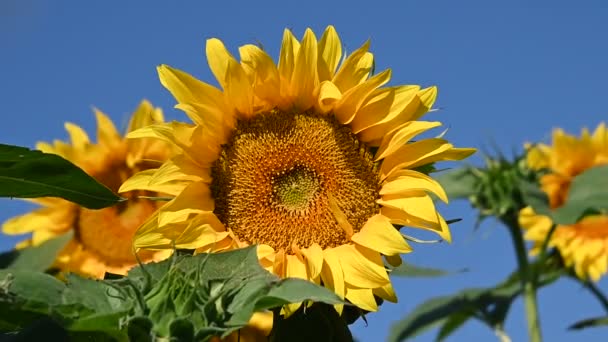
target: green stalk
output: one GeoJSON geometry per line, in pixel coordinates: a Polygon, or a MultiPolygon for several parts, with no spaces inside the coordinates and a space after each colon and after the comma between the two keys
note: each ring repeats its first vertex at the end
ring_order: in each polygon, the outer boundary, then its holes
{"type": "Polygon", "coordinates": [[[528,327],[528,334],[531,342],[542,342],[537,303],[535,278],[533,273],[530,268],[522,235],[515,215],[506,214],[502,219],[503,222],[509,229],[516,255],[518,264],[518,269],[521,279],[524,298],[528,327]]]}

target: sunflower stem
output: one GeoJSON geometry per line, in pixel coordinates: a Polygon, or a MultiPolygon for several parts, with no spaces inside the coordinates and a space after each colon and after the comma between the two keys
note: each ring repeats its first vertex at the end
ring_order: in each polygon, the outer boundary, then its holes
{"type": "Polygon", "coordinates": [[[511,342],[511,340],[507,333],[504,330],[501,323],[501,325],[499,325],[495,326],[494,330],[495,334],[500,342],[511,342]]]}
{"type": "Polygon", "coordinates": [[[518,271],[520,275],[522,289],[523,291],[528,328],[529,340],[532,342],[542,342],[536,294],[536,281],[535,276],[530,267],[526,252],[525,246],[519,225],[517,221],[517,215],[510,215],[508,213],[501,218],[502,221],[509,229],[516,255],[518,264],[518,271]]]}

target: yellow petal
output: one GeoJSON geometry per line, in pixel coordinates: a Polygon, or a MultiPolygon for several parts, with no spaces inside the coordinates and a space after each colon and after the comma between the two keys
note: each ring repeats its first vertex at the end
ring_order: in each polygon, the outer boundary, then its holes
{"type": "Polygon", "coordinates": [[[339,256],[340,264],[344,273],[344,281],[352,286],[362,288],[372,288],[381,286],[389,282],[389,278],[379,253],[365,247],[356,245],[344,245],[334,248],[339,256]]]}
{"type": "Polygon", "coordinates": [[[335,106],[334,112],[339,121],[344,124],[348,124],[352,121],[364,102],[372,92],[389,81],[391,74],[390,68],[374,76],[365,82],[355,86],[344,93],[342,97],[335,106]]]}
{"type": "Polygon", "coordinates": [[[529,167],[534,170],[538,170],[549,167],[550,160],[549,153],[550,149],[547,145],[540,144],[531,148],[527,151],[526,158],[526,162],[529,167]]]}
{"type": "Polygon", "coordinates": [[[293,35],[290,30],[286,29],[285,28],[283,37],[278,65],[278,69],[281,80],[280,89],[281,96],[287,98],[291,96],[292,92],[290,87],[291,85],[291,81],[295,66],[296,57],[300,47],[300,43],[293,35]]]}
{"type": "Polygon", "coordinates": [[[412,190],[420,190],[429,191],[435,194],[443,201],[447,203],[448,201],[447,195],[441,185],[435,180],[429,176],[413,170],[401,170],[394,173],[383,185],[379,193],[381,195],[394,195],[403,194],[412,190]]]}
{"type": "Polygon", "coordinates": [[[371,289],[363,288],[359,288],[347,287],[346,292],[346,298],[352,303],[358,307],[362,309],[367,311],[374,312],[378,310],[378,307],[372,291],[371,289]]]}
{"type": "Polygon", "coordinates": [[[347,57],[339,69],[332,81],[339,88],[342,93],[344,93],[355,86],[365,81],[368,77],[373,65],[373,55],[368,52],[370,44],[369,40],[347,57]]]}
{"type": "Polygon", "coordinates": [[[244,115],[245,118],[249,118],[254,114],[253,107],[253,90],[250,82],[245,72],[242,67],[236,60],[229,59],[226,74],[226,78],[225,93],[229,101],[240,114],[244,115]]]}
{"type": "Polygon", "coordinates": [[[375,288],[372,290],[373,294],[385,300],[387,300],[394,303],[397,303],[397,298],[391,283],[389,283],[379,288],[375,288]]]}
{"type": "Polygon", "coordinates": [[[300,250],[306,259],[306,264],[308,272],[309,278],[313,280],[317,279],[320,275],[323,267],[323,250],[316,242],[309,247],[300,250]]]}
{"type": "Polygon", "coordinates": [[[286,264],[286,254],[284,249],[281,249],[276,252],[274,260],[273,271],[274,274],[281,278],[285,278],[287,270],[286,269],[287,265],[286,264]]]}
{"type": "Polygon", "coordinates": [[[331,80],[342,56],[342,48],[340,39],[334,27],[330,25],[326,29],[318,44],[319,56],[319,65],[318,72],[320,81],[331,80]]]}
{"type": "Polygon", "coordinates": [[[354,234],[351,239],[354,242],[360,245],[386,255],[392,255],[411,252],[412,250],[398,230],[391,224],[388,218],[380,214],[376,214],[368,219],[360,231],[354,234]]]}
{"type": "MultiPolygon", "coordinates": [[[[127,133],[152,124],[157,124],[165,122],[162,110],[159,108],[154,108],[150,102],[144,99],[139,105],[130,118],[127,133]]],[[[164,152],[168,147],[166,144],[155,139],[154,140],[142,139],[132,140],[127,140],[128,153],[126,160],[128,166],[133,167],[148,155],[153,154],[152,152],[155,148],[159,148],[164,152]]],[[[104,130],[107,131],[111,131],[111,127],[104,130]]],[[[109,137],[111,138],[113,134],[110,132],[109,137]]]]}
{"type": "Polygon", "coordinates": [[[402,210],[410,216],[419,218],[419,219],[430,222],[437,222],[437,211],[431,198],[424,191],[413,191],[409,193],[407,197],[399,195],[384,195],[376,202],[383,206],[402,210]]]}
{"type": "Polygon", "coordinates": [[[158,225],[158,210],[145,221],[135,234],[133,242],[135,248],[154,249],[171,249],[175,248],[194,249],[202,245],[219,242],[227,237],[228,233],[223,231],[223,226],[213,213],[207,212],[201,214],[188,221],[187,223],[168,225],[162,227],[158,225]]]}
{"type": "Polygon", "coordinates": [[[86,132],[80,127],[74,124],[68,122],[64,125],[70,136],[71,142],[74,148],[79,149],[84,149],[89,143],[89,138],[86,132]]]}
{"type": "Polygon", "coordinates": [[[171,181],[202,181],[208,183],[211,181],[210,170],[202,168],[196,164],[192,163],[189,159],[178,156],[166,161],[161,167],[157,169],[150,181],[150,185],[161,184],[171,181]]]}
{"type": "Polygon", "coordinates": [[[393,173],[401,169],[415,166],[427,161],[433,156],[448,150],[453,147],[453,146],[443,139],[432,138],[434,139],[426,139],[407,144],[400,147],[393,153],[384,159],[380,168],[381,179],[384,179],[388,177],[393,173]]]}
{"type": "Polygon", "coordinates": [[[265,51],[254,45],[248,44],[239,48],[239,51],[244,71],[248,74],[252,74],[254,78],[254,92],[256,96],[264,100],[274,103],[280,103],[280,79],[277,67],[271,57],[265,51]]]}
{"type": "MultiPolygon", "coordinates": [[[[323,257],[324,261],[321,276],[324,286],[334,291],[340,298],[344,298],[345,294],[345,285],[343,269],[340,263],[341,253],[340,255],[335,248],[323,250],[323,257]]],[[[343,305],[341,304],[335,306],[339,314],[342,314],[343,305]]]]}
{"type": "Polygon", "coordinates": [[[421,90],[418,94],[421,103],[416,112],[410,120],[415,120],[421,117],[431,109],[435,102],[438,94],[438,90],[436,86],[432,86],[421,90]]]}
{"type": "Polygon", "coordinates": [[[35,146],[36,149],[41,151],[45,153],[50,153],[57,154],[53,146],[50,144],[46,142],[37,142],[35,146]]]}
{"type": "Polygon", "coordinates": [[[376,162],[390,155],[395,152],[414,137],[432,128],[441,126],[440,122],[411,121],[405,123],[389,133],[384,137],[375,157],[376,162]]]}
{"type": "Polygon", "coordinates": [[[210,85],[198,80],[187,73],[170,67],[166,65],[162,65],[157,68],[161,84],[170,91],[179,103],[199,104],[206,109],[201,112],[185,112],[195,123],[203,125],[209,120],[220,121],[223,114],[229,111],[225,108],[223,92],[218,89],[210,85]]]}
{"type": "Polygon", "coordinates": [[[214,203],[209,185],[202,182],[192,182],[176,197],[161,208],[159,215],[158,224],[162,226],[170,223],[186,221],[191,215],[214,210],[214,203]]]}
{"type": "Polygon", "coordinates": [[[211,241],[219,241],[225,239],[229,233],[219,231],[223,226],[214,214],[210,212],[206,212],[199,215],[190,221],[186,227],[175,241],[175,248],[180,249],[195,249],[198,247],[211,241]]]}
{"type": "Polygon", "coordinates": [[[594,147],[597,152],[596,163],[599,164],[603,164],[608,163],[608,130],[606,124],[603,122],[598,125],[591,138],[594,147]]]}
{"type": "Polygon", "coordinates": [[[358,132],[360,140],[367,142],[373,146],[377,146],[385,135],[406,122],[414,120],[427,112],[430,107],[426,107],[434,100],[433,93],[436,97],[436,87],[432,87],[420,90],[411,98],[413,89],[419,89],[419,87],[413,88],[408,88],[412,86],[402,86],[406,88],[398,87],[398,91],[395,96],[398,100],[391,109],[390,114],[385,116],[375,124],[367,127],[358,132]]]}
{"type": "Polygon", "coordinates": [[[527,207],[522,209],[519,213],[518,221],[520,226],[525,230],[525,238],[532,240],[544,240],[544,238],[548,233],[552,225],[552,220],[547,216],[536,214],[531,207],[527,207]]]}
{"type": "Polygon", "coordinates": [[[97,137],[98,143],[109,147],[114,146],[122,141],[122,137],[115,127],[113,123],[109,118],[109,117],[100,111],[96,109],[94,109],[97,121],[97,137]]]}
{"type": "MultiPolygon", "coordinates": [[[[291,278],[298,278],[308,280],[306,266],[304,262],[294,255],[286,255],[286,277],[291,278]]],[[[295,312],[300,307],[302,303],[292,303],[285,306],[286,317],[295,312]]]]}
{"type": "Polygon", "coordinates": [[[430,156],[429,158],[420,160],[409,166],[413,168],[424,165],[438,161],[455,161],[464,159],[475,153],[477,150],[474,148],[450,148],[450,149],[443,151],[440,153],[430,156]]]}
{"type": "Polygon", "coordinates": [[[185,181],[169,181],[162,183],[151,185],[150,181],[154,176],[156,169],[149,169],[137,173],[129,178],[123,183],[118,191],[120,193],[136,190],[145,190],[176,196],[190,183],[185,181]]]}
{"type": "Polygon", "coordinates": [[[303,111],[309,109],[315,104],[314,90],[318,87],[319,81],[317,70],[317,39],[311,29],[306,29],[302,42],[297,54],[292,78],[290,87],[296,99],[295,107],[303,111]]]}
{"type": "Polygon", "coordinates": [[[404,85],[402,86],[392,87],[376,89],[372,94],[353,120],[351,126],[354,133],[358,133],[373,126],[381,125],[393,120],[402,114],[407,108],[412,107],[411,103],[415,101],[417,107],[418,100],[417,94],[420,88],[418,85],[404,85]]]}
{"type": "Polygon", "coordinates": [[[195,126],[184,123],[174,121],[174,122],[160,124],[150,125],[128,133],[126,137],[130,139],[145,138],[157,138],[176,145],[177,147],[184,148],[188,148],[187,143],[190,139],[194,130],[195,126]]]}
{"type": "Polygon", "coordinates": [[[275,250],[271,246],[264,244],[258,244],[256,250],[258,258],[261,261],[265,259],[274,262],[275,250]]]}
{"type": "Polygon", "coordinates": [[[2,231],[6,234],[12,235],[25,234],[37,230],[60,231],[70,228],[77,210],[75,206],[71,205],[66,202],[66,204],[47,208],[40,208],[23,215],[14,217],[4,222],[2,226],[2,231]]]}
{"type": "Polygon", "coordinates": [[[227,83],[227,75],[230,61],[237,62],[234,58],[228,51],[224,45],[223,42],[216,38],[212,38],[207,40],[206,45],[206,54],[209,66],[216,79],[217,79],[222,88],[226,89],[227,83]]]}
{"type": "Polygon", "coordinates": [[[339,89],[330,81],[323,81],[320,85],[319,89],[318,102],[316,108],[319,112],[324,114],[330,112],[334,107],[337,102],[341,99],[342,95],[339,89]]]}
{"type": "Polygon", "coordinates": [[[390,219],[391,223],[433,231],[442,237],[446,241],[451,242],[451,234],[446,222],[440,214],[435,209],[431,198],[422,191],[417,197],[397,198],[381,199],[377,201],[381,206],[380,213],[390,219]]]}
{"type": "Polygon", "coordinates": [[[162,109],[158,108],[154,108],[152,104],[146,100],[142,100],[129,121],[127,132],[129,132],[151,124],[161,123],[164,122],[164,118],[162,109]]]}
{"type": "Polygon", "coordinates": [[[140,138],[157,138],[170,143],[179,148],[192,160],[204,168],[210,167],[208,165],[217,158],[221,147],[204,134],[201,126],[195,126],[175,121],[170,123],[151,125],[134,131],[127,134],[127,138],[133,139],[140,138]],[[192,139],[193,136],[197,136],[197,139],[192,139]]]}
{"type": "Polygon", "coordinates": [[[220,145],[227,142],[234,127],[235,123],[235,116],[232,110],[229,110],[222,106],[221,108],[212,103],[207,102],[203,103],[179,103],[174,107],[183,111],[191,118],[200,126],[202,131],[209,140],[214,141],[220,145]]]}

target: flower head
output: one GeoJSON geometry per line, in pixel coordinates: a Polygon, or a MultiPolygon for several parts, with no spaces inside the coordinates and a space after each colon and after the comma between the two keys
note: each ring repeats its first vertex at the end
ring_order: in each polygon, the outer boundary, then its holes
{"type": "MultiPolygon", "coordinates": [[[[183,72],[162,64],[158,69],[161,82],[178,100],[177,108],[184,110],[194,123],[170,123],[150,126],[131,133],[131,138],[156,137],[172,143],[182,151],[153,173],[139,173],[122,185],[121,192],[137,189],[152,190],[163,183],[175,186],[167,192],[176,196],[140,228],[134,241],[136,247],[154,249],[191,248],[201,252],[214,252],[258,244],[258,255],[262,266],[281,277],[298,277],[322,284],[363,309],[373,311],[378,308],[374,296],[396,301],[382,256],[395,265],[400,262],[399,254],[411,252],[411,248],[395,225],[431,230],[449,242],[450,232],[444,218],[437,213],[429,192],[447,202],[446,195],[438,183],[421,171],[421,167],[443,160],[460,160],[475,150],[455,148],[442,138],[414,139],[418,134],[441,125],[437,122],[418,121],[434,104],[437,87],[421,89],[418,85],[383,87],[390,79],[390,69],[372,76],[373,59],[368,42],[343,59],[340,39],[331,25],[318,40],[309,28],[300,41],[285,29],[278,65],[260,47],[247,44],[239,48],[240,62],[231,55],[219,39],[208,39],[206,47],[207,59],[221,89],[202,82],[183,72]]],[[[299,305],[292,305],[287,310],[292,311],[299,305]]]]}
{"type": "MultiPolygon", "coordinates": [[[[580,138],[565,133],[560,129],[553,130],[553,145],[538,144],[530,148],[527,155],[527,164],[532,169],[549,171],[540,178],[541,189],[548,195],[549,202],[552,209],[559,208],[565,203],[572,180],[581,173],[592,167],[608,164],[608,131],[602,122],[592,135],[587,129],[583,130],[580,138]]],[[[608,215],[592,215],[584,218],[576,224],[570,225],[558,225],[551,236],[548,246],[557,248],[564,260],[566,266],[573,267],[576,273],[580,278],[597,280],[608,271],[608,215]]],[[[552,225],[552,220],[548,216],[537,215],[531,207],[526,207],[520,212],[519,223],[526,230],[525,238],[535,242],[533,253],[538,251],[550,230],[552,225]]]]}
{"type": "MultiPolygon", "coordinates": [[[[60,253],[54,265],[62,270],[103,278],[105,272],[123,273],[136,263],[132,247],[132,238],[138,226],[146,220],[159,206],[158,202],[138,198],[139,195],[155,195],[154,193],[130,192],[122,195],[132,200],[113,207],[97,210],[90,210],[59,198],[41,198],[32,200],[43,207],[27,214],[7,220],[2,227],[3,231],[8,234],[32,233],[31,238],[19,244],[18,247],[36,246],[50,239],[72,231],[73,238],[60,253]]],[[[137,172],[157,167],[173,153],[172,147],[158,140],[127,140],[118,132],[110,119],[99,110],[95,110],[98,128],[97,143],[91,142],[86,132],[78,126],[67,122],[65,126],[72,143],[57,140],[52,144],[41,142],[35,147],[43,152],[57,154],[73,163],[115,192],[124,181],[137,172]]],[[[133,131],[152,123],[163,123],[163,114],[159,108],[154,108],[148,101],[143,101],[132,115],[127,131],[133,131]]],[[[139,257],[144,261],[166,257],[166,253],[156,253],[144,252],[139,257]]]]}

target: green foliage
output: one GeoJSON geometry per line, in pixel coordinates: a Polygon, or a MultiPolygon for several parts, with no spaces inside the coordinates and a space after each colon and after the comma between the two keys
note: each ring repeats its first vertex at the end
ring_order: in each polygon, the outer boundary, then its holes
{"type": "Polygon", "coordinates": [[[544,193],[539,187],[532,184],[523,184],[525,202],[533,208],[537,213],[549,216],[557,224],[572,224],[577,222],[583,217],[588,214],[608,212],[608,165],[603,166],[598,166],[587,170],[574,178],[569,188],[566,202],[560,207],[554,210],[550,210],[548,199],[544,193]]]}
{"type": "Polygon", "coordinates": [[[105,339],[127,341],[132,338],[139,340],[152,340],[156,337],[172,338],[177,341],[204,341],[213,336],[225,336],[246,325],[254,312],[280,307],[289,303],[313,301],[329,304],[345,304],[332,291],[300,279],[280,279],[264,270],[259,264],[254,247],[224,253],[174,256],[171,260],[135,267],[125,278],[99,281],[68,275],[66,284],[51,276],[39,272],[7,269],[0,271],[0,327],[4,330],[26,330],[30,325],[40,318],[50,317],[64,328],[74,340],[105,339]]]}
{"type": "Polygon", "coordinates": [[[470,166],[455,169],[440,175],[436,178],[445,190],[449,198],[467,198],[475,208],[479,210],[479,220],[489,216],[505,217],[519,211],[524,205],[520,184],[524,182],[531,182],[536,179],[536,175],[525,167],[523,157],[516,157],[514,162],[506,160],[502,155],[497,158],[485,157],[485,166],[481,168],[470,166]]]}
{"type": "Polygon", "coordinates": [[[556,212],[552,215],[554,222],[561,224],[571,224],[576,222],[588,213],[608,213],[608,165],[594,167],[587,170],[575,178],[571,183],[566,203],[555,211],[556,212]]]}
{"type": "MultiPolygon", "coordinates": [[[[401,341],[411,338],[436,326],[441,326],[436,340],[441,341],[454,332],[470,319],[475,318],[485,323],[492,329],[500,329],[502,326],[513,301],[522,294],[521,280],[519,272],[515,272],[504,281],[494,287],[488,288],[475,288],[465,289],[455,294],[433,298],[424,302],[414,309],[410,314],[400,321],[394,324],[391,330],[390,341],[401,341]]],[[[530,265],[533,272],[538,275],[537,287],[548,285],[558,279],[563,274],[553,258],[530,265]]]]}
{"type": "Polygon", "coordinates": [[[578,322],[575,323],[568,328],[571,330],[579,330],[588,328],[593,327],[604,327],[608,326],[608,316],[604,317],[600,317],[582,320],[578,322]]]}
{"type": "Polygon", "coordinates": [[[460,168],[452,169],[438,174],[434,177],[442,186],[449,198],[449,199],[468,198],[476,193],[475,191],[477,182],[477,177],[472,171],[472,167],[462,167],[460,168]]]}
{"type": "Polygon", "coordinates": [[[17,146],[0,144],[0,197],[32,198],[41,197],[60,197],[91,209],[98,209],[114,205],[124,200],[70,162],[55,154],[49,154],[17,146]]]}
{"type": "Polygon", "coordinates": [[[6,268],[36,271],[47,271],[53,264],[58,254],[70,240],[73,234],[69,232],[58,237],[47,241],[36,247],[30,247],[19,250],[14,250],[0,254],[0,268],[6,268]]]}

